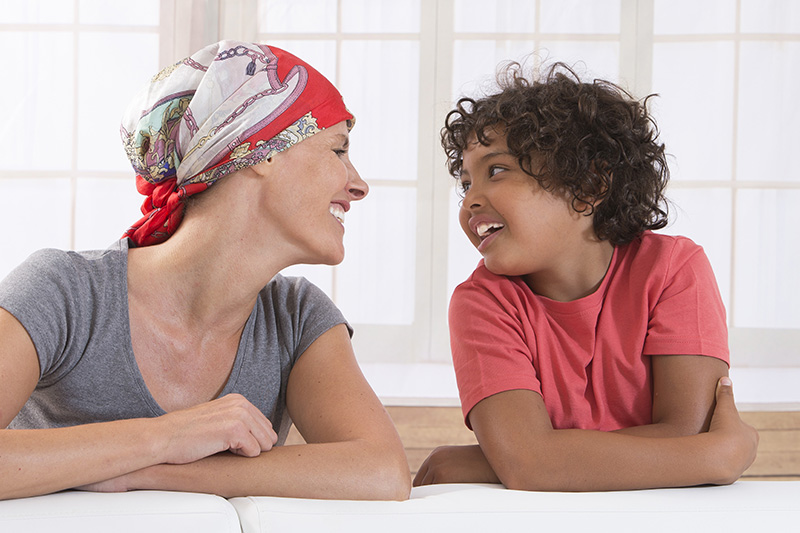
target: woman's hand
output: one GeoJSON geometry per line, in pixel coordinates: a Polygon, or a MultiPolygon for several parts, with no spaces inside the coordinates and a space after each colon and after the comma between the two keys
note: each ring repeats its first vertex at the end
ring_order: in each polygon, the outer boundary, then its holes
{"type": "Polygon", "coordinates": [[[251,403],[240,394],[230,394],[212,401],[189,408],[172,412],[155,419],[157,432],[161,434],[163,443],[161,463],[178,464],[187,464],[224,451],[247,457],[256,457],[265,451],[269,451],[277,441],[277,435],[268,419],[251,403]]]}
{"type": "Polygon", "coordinates": [[[444,446],[434,449],[420,467],[413,482],[414,486],[445,483],[500,483],[499,479],[492,469],[478,445],[469,446],[444,446]]]}
{"type": "Polygon", "coordinates": [[[741,419],[734,402],[732,383],[728,377],[724,377],[719,380],[716,391],[716,404],[709,428],[709,436],[716,437],[717,451],[714,455],[719,471],[719,479],[715,484],[729,484],[735,482],[754,461],[756,457],[759,439],[757,431],[741,419]]]}

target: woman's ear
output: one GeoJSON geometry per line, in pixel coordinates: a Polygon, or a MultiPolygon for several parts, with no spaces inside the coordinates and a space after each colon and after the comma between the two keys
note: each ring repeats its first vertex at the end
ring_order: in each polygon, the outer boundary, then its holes
{"type": "Polygon", "coordinates": [[[259,176],[263,177],[270,173],[272,168],[276,160],[274,153],[260,162],[248,168],[253,172],[259,176]]]}

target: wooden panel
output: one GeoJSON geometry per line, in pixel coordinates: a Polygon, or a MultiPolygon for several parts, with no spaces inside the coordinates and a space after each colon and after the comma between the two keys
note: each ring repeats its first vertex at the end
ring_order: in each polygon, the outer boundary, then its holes
{"type": "MultiPolygon", "coordinates": [[[[391,407],[386,408],[394,422],[405,447],[411,474],[415,474],[424,460],[434,448],[444,445],[468,445],[477,443],[475,436],[463,423],[460,407],[391,407]]],[[[741,413],[742,418],[758,430],[760,438],[758,455],[756,461],[745,473],[745,477],[756,479],[800,479],[800,412],[786,412],[754,411],[741,413]]],[[[292,425],[286,444],[297,444],[305,442],[292,425]]]]}

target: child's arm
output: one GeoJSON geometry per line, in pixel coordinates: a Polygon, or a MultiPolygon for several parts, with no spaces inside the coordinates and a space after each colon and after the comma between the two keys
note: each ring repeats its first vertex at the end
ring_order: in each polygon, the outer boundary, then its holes
{"type": "MultiPolygon", "coordinates": [[[[727,365],[719,359],[702,356],[653,356],[653,424],[617,430],[619,436],[651,437],[650,439],[605,437],[601,432],[574,430],[553,430],[540,395],[529,391],[516,391],[507,397],[502,393],[480,402],[470,413],[470,420],[481,444],[493,450],[485,453],[497,455],[493,460],[511,463],[511,475],[522,474],[516,467],[529,461],[522,455],[546,452],[541,446],[552,432],[555,440],[562,438],[571,449],[555,447],[556,457],[541,457],[542,462],[564,461],[575,467],[575,474],[569,474],[569,469],[556,469],[557,476],[547,474],[537,468],[538,475],[531,474],[531,483],[553,483],[550,490],[589,490],[602,486],[607,489],[684,485],[719,482],[711,476],[695,483],[690,476],[704,476],[703,469],[695,469],[691,459],[682,456],[701,444],[683,441],[673,449],[666,447],[663,451],[677,454],[668,470],[677,476],[671,482],[663,475],[655,452],[659,449],[648,442],[655,437],[684,437],[708,431],[714,408],[715,385],[721,376],[727,375],[727,365]],[[602,465],[597,465],[598,458],[581,450],[581,446],[595,448],[595,438],[612,446],[603,462],[615,476],[620,469],[615,466],[629,454],[628,446],[644,447],[645,463],[652,463],[657,473],[652,477],[623,477],[616,480],[608,476],[602,465]],[[520,450],[494,449],[515,439],[524,432],[531,440],[520,450]],[[563,476],[580,475],[587,486],[573,486],[563,476]],[[530,423],[524,423],[523,410],[545,415],[543,420],[531,413],[530,423]],[[683,470],[687,477],[677,479],[683,470]],[[597,473],[597,479],[591,480],[591,473],[597,473]]],[[[500,470],[497,475],[479,446],[445,446],[434,451],[421,467],[414,482],[418,485],[452,482],[471,482],[498,483],[503,468],[494,463],[500,470]]],[[[722,419],[741,423],[733,404],[720,407],[732,411],[722,419]]],[[[743,424],[733,430],[752,435],[755,431],[743,424]]],[[[743,471],[753,460],[746,461],[747,452],[743,451],[743,463],[738,467],[743,471]]],[[[633,467],[621,469],[621,475],[633,474],[633,467]]],[[[725,446],[726,442],[719,438],[719,447],[725,446]]],[[[714,456],[714,450],[700,451],[714,456]]],[[[704,439],[716,442],[714,436],[704,439]]],[[[505,484],[516,482],[507,479],[505,484]]]]}
{"type": "MultiPolygon", "coordinates": [[[[470,420],[477,436],[486,465],[490,465],[500,481],[511,489],[574,491],[619,490],[708,484],[726,484],[735,481],[755,458],[758,436],[753,428],[742,422],[735,407],[731,386],[721,383],[716,392],[717,404],[707,433],[673,438],[658,438],[585,430],[553,430],[541,396],[531,391],[517,390],[496,394],[478,403],[470,413],[470,420]]],[[[473,453],[469,462],[461,465],[461,471],[444,472],[440,465],[446,465],[445,457],[454,453],[446,449],[436,458],[433,454],[421,468],[415,484],[449,482],[455,473],[464,480],[464,469],[470,468],[475,476],[471,481],[489,481],[478,477],[482,471],[481,458],[473,453]]]]}
{"type": "Polygon", "coordinates": [[[704,356],[676,355],[663,356],[651,356],[653,383],[653,396],[652,423],[648,425],[619,429],[618,433],[648,437],[670,437],[694,435],[708,430],[714,406],[714,393],[716,384],[720,378],[728,374],[727,364],[716,358],[704,356]]]}

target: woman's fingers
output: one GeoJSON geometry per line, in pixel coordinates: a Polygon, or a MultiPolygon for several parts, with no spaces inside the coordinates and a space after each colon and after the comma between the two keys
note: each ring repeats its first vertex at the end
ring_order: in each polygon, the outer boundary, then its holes
{"type": "Polygon", "coordinates": [[[270,450],[277,441],[277,435],[268,419],[251,403],[241,395],[232,394],[194,407],[170,413],[160,418],[168,433],[167,457],[164,462],[181,464],[195,461],[222,451],[227,451],[249,457],[254,457],[265,451],[270,450]]]}

